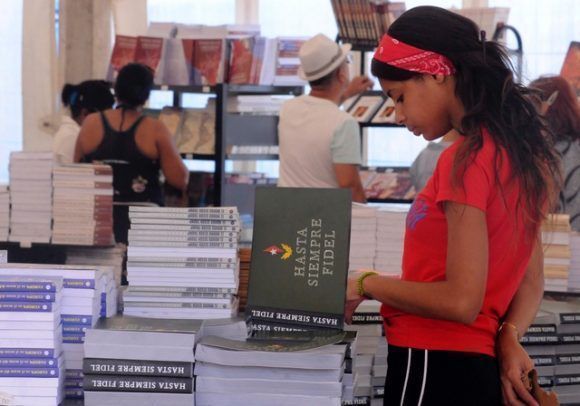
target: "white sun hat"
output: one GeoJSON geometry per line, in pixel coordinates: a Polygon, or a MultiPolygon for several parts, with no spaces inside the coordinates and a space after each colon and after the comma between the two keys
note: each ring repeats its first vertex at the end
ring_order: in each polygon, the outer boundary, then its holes
{"type": "Polygon", "coordinates": [[[335,42],[323,34],[317,34],[302,45],[299,51],[299,56],[301,64],[298,70],[298,74],[301,79],[311,82],[326,76],[340,66],[347,56],[351,49],[351,44],[340,45],[335,42]]]}

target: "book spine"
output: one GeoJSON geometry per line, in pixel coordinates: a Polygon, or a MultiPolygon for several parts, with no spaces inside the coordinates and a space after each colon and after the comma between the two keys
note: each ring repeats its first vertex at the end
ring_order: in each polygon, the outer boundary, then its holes
{"type": "MultiPolygon", "coordinates": [[[[224,258],[216,257],[212,258],[208,257],[191,257],[183,256],[185,257],[171,258],[172,264],[186,264],[184,265],[192,264],[196,266],[203,264],[208,264],[208,267],[216,267],[220,264],[226,264],[231,265],[237,263],[237,259],[231,258],[224,258]]],[[[132,265],[142,263],[145,265],[153,263],[163,263],[164,265],[170,260],[166,257],[148,257],[132,256],[127,259],[132,265]]]]}
{"type": "Polygon", "coordinates": [[[352,317],[352,324],[379,324],[383,322],[383,317],[379,314],[381,313],[355,313],[352,317]]]}
{"type": "Polygon", "coordinates": [[[342,400],[341,405],[342,406],[371,406],[371,397],[367,396],[363,396],[361,397],[355,397],[349,400],[342,400]]]}
{"type": "Polygon", "coordinates": [[[580,334],[561,334],[559,337],[559,341],[563,344],[575,344],[580,343],[580,334]]]}
{"type": "Polygon", "coordinates": [[[129,213],[141,213],[174,214],[183,214],[181,213],[198,215],[203,214],[235,215],[238,215],[238,211],[237,208],[227,207],[198,208],[189,208],[167,207],[152,207],[130,206],[129,213]]]}
{"type": "Polygon", "coordinates": [[[79,315],[63,314],[62,313],[61,318],[63,326],[66,325],[81,325],[92,326],[92,316],[79,315]]]}
{"type": "Polygon", "coordinates": [[[134,376],[149,376],[172,377],[193,378],[193,364],[184,362],[170,362],[148,361],[124,360],[101,359],[85,358],[83,361],[83,373],[89,375],[111,375],[134,376]]]}
{"type": "Polygon", "coordinates": [[[56,292],[56,284],[49,282],[30,282],[4,281],[0,283],[0,292],[56,292]]]}
{"type": "Polygon", "coordinates": [[[84,289],[95,289],[95,280],[93,279],[68,279],[68,278],[63,280],[63,288],[84,289]]]}
{"type": "Polygon", "coordinates": [[[153,286],[149,287],[145,286],[140,286],[136,287],[133,287],[132,291],[136,293],[140,291],[147,292],[174,292],[195,294],[198,293],[205,294],[209,293],[211,294],[215,293],[230,294],[235,293],[236,289],[232,288],[210,287],[178,287],[180,286],[173,287],[153,286]]]}
{"type": "Polygon", "coordinates": [[[580,374],[572,374],[568,375],[563,375],[555,376],[555,382],[554,382],[556,386],[575,385],[576,385],[580,384],[580,374]]]}
{"type": "Polygon", "coordinates": [[[65,388],[64,393],[66,399],[82,399],[84,396],[84,391],[81,389],[65,388]]]}
{"type": "Polygon", "coordinates": [[[124,298],[139,297],[152,297],[169,298],[173,298],[180,299],[178,298],[189,299],[232,299],[232,293],[200,293],[178,292],[142,292],[126,291],[122,294],[124,298]]]}
{"type": "Polygon", "coordinates": [[[205,219],[173,219],[151,218],[131,218],[131,224],[154,224],[177,225],[209,225],[238,226],[239,222],[236,220],[227,220],[205,219]]]}
{"type": "Polygon", "coordinates": [[[161,308],[170,309],[230,309],[231,305],[227,304],[215,303],[190,303],[168,302],[142,302],[124,301],[124,308],[128,309],[133,307],[142,308],[148,308],[163,309],[161,308]]]}
{"type": "Polygon", "coordinates": [[[84,325],[63,325],[62,328],[63,335],[80,335],[85,334],[87,329],[88,329],[88,326],[84,325]]]}
{"type": "Polygon", "coordinates": [[[173,242],[149,241],[129,241],[129,245],[132,247],[144,247],[177,248],[221,248],[228,249],[237,248],[238,243],[228,242],[180,242],[177,241],[173,242]]]}
{"type": "Polygon", "coordinates": [[[227,230],[223,231],[219,230],[215,231],[209,230],[191,230],[182,232],[178,231],[168,231],[146,230],[129,230],[129,238],[133,237],[138,238],[152,238],[169,237],[191,239],[189,238],[198,239],[210,237],[221,238],[221,239],[230,237],[233,238],[237,238],[238,234],[237,232],[227,230]]]}
{"type": "Polygon", "coordinates": [[[127,266],[128,269],[142,268],[145,269],[150,268],[154,269],[162,267],[163,268],[175,268],[175,270],[179,270],[182,268],[205,269],[210,269],[237,270],[238,267],[236,263],[233,262],[229,263],[220,263],[196,262],[154,263],[149,262],[145,263],[142,262],[140,263],[132,261],[128,261],[127,266]]]}
{"type": "Polygon", "coordinates": [[[196,224],[184,225],[180,225],[150,224],[132,224],[131,228],[129,232],[150,233],[165,233],[169,234],[176,233],[189,233],[212,232],[239,232],[240,227],[236,225],[210,225],[212,224],[205,225],[201,224],[197,225],[196,224]]]}
{"type": "Polygon", "coordinates": [[[535,334],[546,333],[550,333],[554,334],[558,332],[555,325],[531,325],[527,330],[526,334],[535,334]]]}
{"type": "Polygon", "coordinates": [[[54,309],[53,303],[48,302],[44,303],[26,302],[0,302],[0,312],[44,312],[48,313],[53,311],[54,309]]]}
{"type": "Polygon", "coordinates": [[[74,389],[78,390],[79,389],[83,390],[83,380],[82,378],[78,379],[69,379],[67,378],[64,383],[65,390],[66,389],[74,389]]]}
{"type": "MultiPolygon", "coordinates": [[[[572,354],[558,355],[556,356],[556,360],[558,364],[580,364],[580,353],[576,353],[578,354],[572,354]]],[[[536,358],[532,357],[532,360],[533,358],[535,363],[536,358]]]]}
{"type": "Polygon", "coordinates": [[[55,357],[55,353],[54,349],[26,348],[0,348],[0,358],[39,358],[52,359],[55,357]]]}
{"type": "Polygon", "coordinates": [[[63,334],[62,341],[65,344],[84,344],[85,340],[85,336],[83,335],[67,335],[63,334]]]}
{"type": "Polygon", "coordinates": [[[0,368],[49,368],[58,365],[58,360],[54,358],[0,358],[0,368]]]}
{"type": "Polygon", "coordinates": [[[85,374],[83,385],[84,391],[100,391],[123,392],[144,392],[167,393],[193,393],[193,379],[189,378],[159,377],[132,376],[106,375],[90,376],[85,374]]]}
{"type": "Polygon", "coordinates": [[[165,220],[163,219],[172,220],[217,220],[221,221],[226,220],[238,220],[238,214],[212,213],[211,212],[205,213],[138,213],[134,213],[130,212],[129,216],[131,220],[138,219],[152,219],[165,220]]]}
{"type": "Polygon", "coordinates": [[[343,318],[336,315],[328,314],[323,314],[311,312],[303,312],[294,310],[290,311],[286,310],[269,308],[260,306],[247,305],[246,312],[252,322],[263,322],[288,323],[312,327],[321,327],[338,329],[342,329],[343,323],[343,318]]]}
{"type": "Polygon", "coordinates": [[[76,370],[67,369],[65,372],[65,379],[82,379],[84,376],[84,374],[82,370],[74,369],[76,370]]]}
{"type": "Polygon", "coordinates": [[[56,298],[55,293],[45,293],[15,292],[7,292],[3,293],[0,293],[0,302],[54,302],[56,298]]]}
{"type": "Polygon", "coordinates": [[[563,313],[561,314],[560,315],[560,322],[563,324],[579,324],[580,322],[580,313],[563,313]]]}
{"type": "Polygon", "coordinates": [[[552,344],[556,344],[560,342],[558,335],[552,334],[527,334],[520,339],[520,343],[529,345],[552,344]]]}
{"type": "Polygon", "coordinates": [[[0,368],[0,378],[16,378],[20,377],[27,378],[55,378],[59,376],[59,368],[0,368]]]}

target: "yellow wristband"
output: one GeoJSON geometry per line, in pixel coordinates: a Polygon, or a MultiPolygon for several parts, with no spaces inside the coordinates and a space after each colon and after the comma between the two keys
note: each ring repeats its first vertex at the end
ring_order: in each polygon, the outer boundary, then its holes
{"type": "Polygon", "coordinates": [[[500,333],[506,326],[511,328],[515,331],[517,339],[519,340],[520,338],[519,330],[518,330],[517,326],[509,322],[505,322],[504,320],[498,329],[498,333],[500,333]]]}
{"type": "Polygon", "coordinates": [[[366,296],[363,286],[363,282],[367,277],[375,275],[378,275],[378,273],[373,271],[363,272],[358,278],[357,281],[357,293],[361,296],[366,296]]]}

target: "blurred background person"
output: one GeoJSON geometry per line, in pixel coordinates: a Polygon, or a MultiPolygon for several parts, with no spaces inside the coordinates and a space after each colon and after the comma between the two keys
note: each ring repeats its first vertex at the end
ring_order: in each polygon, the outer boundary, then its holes
{"type": "Polygon", "coordinates": [[[76,85],[72,84],[65,84],[62,89],[61,96],[62,105],[68,109],[68,114],[64,114],[61,119],[60,127],[54,135],[53,146],[53,151],[57,158],[58,162],[65,164],[73,162],[76,141],[80,130],[80,127],[87,116],[92,113],[105,110],[112,108],[115,101],[108,83],[101,80],[88,80],[76,85]]]}
{"type": "Polygon", "coordinates": [[[570,221],[572,228],[576,231],[580,231],[580,107],[575,93],[569,82],[561,76],[551,76],[537,79],[531,83],[530,87],[538,89],[541,93],[542,104],[541,111],[544,115],[554,138],[555,147],[561,156],[562,162],[563,187],[559,199],[559,207],[561,211],[570,215],[570,221]]]}

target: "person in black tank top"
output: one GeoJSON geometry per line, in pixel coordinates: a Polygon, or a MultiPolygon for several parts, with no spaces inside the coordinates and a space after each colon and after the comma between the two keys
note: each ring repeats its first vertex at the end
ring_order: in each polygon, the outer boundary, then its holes
{"type": "Polygon", "coordinates": [[[118,103],[117,109],[90,115],[85,122],[78,137],[75,155],[75,162],[101,162],[111,165],[113,170],[114,202],[114,223],[115,241],[127,244],[129,227],[128,210],[129,205],[146,203],[163,205],[163,196],[160,178],[160,170],[164,173],[165,181],[182,191],[186,189],[188,177],[187,169],[181,160],[169,133],[162,123],[155,119],[141,115],[140,110],[147,100],[153,83],[153,74],[149,68],[140,64],[129,64],[122,68],[115,84],[115,92],[118,103]],[[136,119],[128,128],[124,128],[125,118],[136,119]],[[154,149],[158,158],[152,158],[154,149]],[[135,141],[138,133],[140,145],[135,141]]]}

